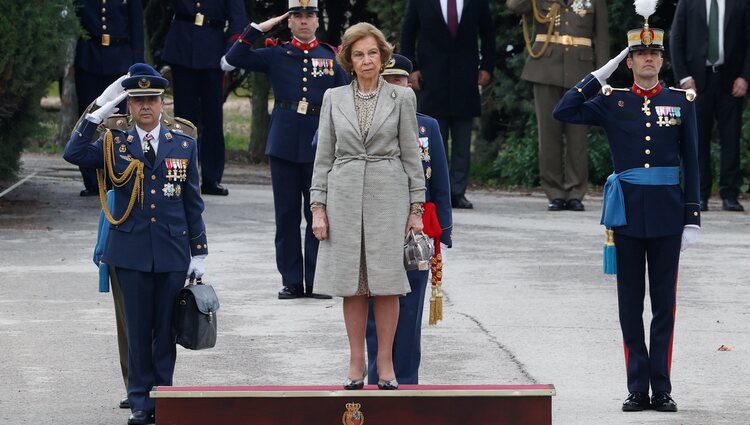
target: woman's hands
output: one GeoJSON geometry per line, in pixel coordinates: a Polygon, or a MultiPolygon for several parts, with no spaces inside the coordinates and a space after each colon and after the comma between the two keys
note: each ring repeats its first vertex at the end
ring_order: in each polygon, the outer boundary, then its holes
{"type": "Polygon", "coordinates": [[[422,232],[423,228],[422,216],[410,212],[407,223],[405,234],[408,234],[412,229],[416,233],[422,232]]]}
{"type": "Polygon", "coordinates": [[[326,209],[321,207],[322,208],[316,208],[312,210],[312,216],[313,220],[312,229],[314,236],[320,241],[326,240],[328,236],[328,223],[326,209]]]}

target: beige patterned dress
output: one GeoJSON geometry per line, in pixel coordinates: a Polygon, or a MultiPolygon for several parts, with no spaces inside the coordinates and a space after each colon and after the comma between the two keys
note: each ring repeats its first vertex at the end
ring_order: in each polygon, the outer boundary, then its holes
{"type": "MultiPolygon", "coordinates": [[[[362,138],[363,144],[366,139],[371,125],[380,91],[383,85],[384,80],[380,78],[377,88],[372,92],[364,95],[359,91],[357,81],[352,85],[353,89],[355,109],[362,138]]],[[[355,296],[366,295],[370,295],[367,277],[367,270],[365,250],[365,241],[364,226],[363,224],[361,234],[362,239],[358,287],[355,296]]]]}

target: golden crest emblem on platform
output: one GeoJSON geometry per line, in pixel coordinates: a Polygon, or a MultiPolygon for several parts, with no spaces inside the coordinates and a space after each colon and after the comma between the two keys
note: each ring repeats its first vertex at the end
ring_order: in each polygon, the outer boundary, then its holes
{"type": "Polygon", "coordinates": [[[360,403],[346,403],[346,411],[343,415],[342,420],[343,425],[363,425],[365,421],[364,414],[360,411],[361,405],[360,403]]]}

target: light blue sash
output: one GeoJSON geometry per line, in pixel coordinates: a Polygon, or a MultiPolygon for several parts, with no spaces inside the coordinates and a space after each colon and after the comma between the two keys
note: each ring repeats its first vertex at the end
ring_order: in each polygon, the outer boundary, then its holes
{"type": "Polygon", "coordinates": [[[601,221],[602,224],[609,228],[626,225],[627,221],[625,211],[624,198],[620,182],[624,181],[628,183],[639,185],[675,185],[679,184],[679,167],[652,167],[650,168],[635,168],[626,170],[620,173],[614,173],[609,176],[605,185],[601,221]]]}

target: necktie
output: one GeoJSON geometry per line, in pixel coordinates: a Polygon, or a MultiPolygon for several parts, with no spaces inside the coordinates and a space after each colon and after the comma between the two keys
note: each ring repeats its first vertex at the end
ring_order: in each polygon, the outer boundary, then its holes
{"type": "Polygon", "coordinates": [[[447,7],[447,24],[449,31],[454,38],[456,37],[458,29],[458,20],[457,7],[456,0],[448,0],[447,7]]]}
{"type": "Polygon", "coordinates": [[[154,137],[149,133],[144,136],[143,148],[144,154],[146,158],[151,164],[153,167],[155,160],[155,153],[153,147],[150,142],[154,137]]]}
{"type": "Polygon", "coordinates": [[[707,58],[708,62],[712,64],[717,62],[719,58],[719,23],[718,0],[711,0],[709,15],[709,38],[707,58]]]}

